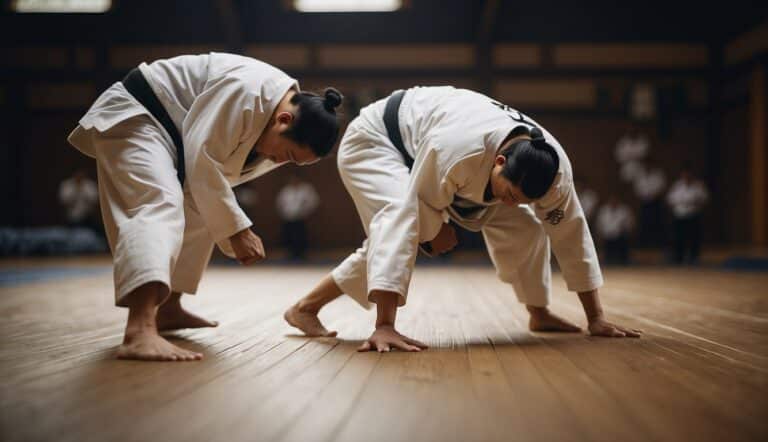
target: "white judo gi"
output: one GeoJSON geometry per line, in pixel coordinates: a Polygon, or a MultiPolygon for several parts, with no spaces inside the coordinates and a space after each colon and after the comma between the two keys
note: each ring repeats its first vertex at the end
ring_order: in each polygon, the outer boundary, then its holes
{"type": "Polygon", "coordinates": [[[338,166],[341,177],[356,206],[367,236],[362,246],[332,271],[332,277],[341,290],[367,308],[371,290],[393,291],[400,294],[399,305],[404,305],[419,243],[434,239],[443,223],[451,219],[469,230],[482,231],[499,278],[512,285],[520,302],[535,306],[545,306],[549,303],[551,282],[550,242],[558,260],[569,289],[578,292],[592,290],[601,286],[603,281],[593,241],[574,188],[570,162],[557,140],[532,119],[482,94],[451,87],[418,87],[407,90],[399,109],[400,132],[406,149],[415,160],[410,175],[402,156],[389,139],[383,119],[386,99],[367,106],[349,125],[342,139],[338,154],[338,166]],[[548,143],[554,147],[560,158],[559,170],[551,187],[543,197],[532,204],[509,207],[497,199],[484,202],[484,194],[498,149],[511,130],[519,125],[536,126],[542,129],[548,143]],[[478,206],[472,217],[456,206],[478,206]]]}
{"type": "Polygon", "coordinates": [[[226,255],[234,256],[228,237],[253,225],[235,199],[232,187],[261,175],[280,165],[260,156],[246,164],[248,156],[281,100],[292,87],[298,90],[298,82],[279,70],[255,59],[229,54],[212,54],[182,56],[140,65],[139,69],[170,116],[184,141],[185,159],[177,159],[176,149],[169,135],[156,119],[129,93],[121,82],[115,83],[98,98],[69,137],[69,142],[85,154],[96,159],[102,213],[109,244],[113,254],[116,304],[125,305],[125,295],[145,283],[159,280],[174,291],[194,294],[216,242],[226,255]],[[186,177],[183,188],[177,178],[177,161],[185,161],[186,177]]]}

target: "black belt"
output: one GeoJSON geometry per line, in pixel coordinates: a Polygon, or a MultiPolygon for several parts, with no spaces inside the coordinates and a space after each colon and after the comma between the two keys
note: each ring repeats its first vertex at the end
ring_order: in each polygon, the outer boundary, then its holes
{"type": "Polygon", "coordinates": [[[178,130],[164,107],[160,102],[147,81],[141,72],[138,68],[133,68],[125,77],[122,81],[123,84],[130,94],[135,97],[166,130],[175,144],[177,156],[177,177],[183,187],[185,177],[185,162],[183,141],[178,130]]]}
{"type": "MultiPolygon", "coordinates": [[[[405,164],[411,172],[414,160],[406,150],[400,133],[398,111],[406,91],[400,90],[390,95],[386,103],[383,119],[389,139],[401,154],[404,158],[405,164]]],[[[434,256],[430,242],[419,243],[420,250],[427,256],[434,256]]]]}
{"type": "Polygon", "coordinates": [[[399,119],[398,114],[399,108],[406,91],[400,90],[393,93],[387,100],[384,113],[383,120],[387,131],[388,137],[403,157],[410,172],[412,168],[414,160],[406,150],[402,140],[399,125],[399,119]]]}

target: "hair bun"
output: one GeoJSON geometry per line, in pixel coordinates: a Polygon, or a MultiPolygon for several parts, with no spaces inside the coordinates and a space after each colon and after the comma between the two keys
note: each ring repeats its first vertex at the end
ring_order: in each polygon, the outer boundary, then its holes
{"type": "Polygon", "coordinates": [[[543,133],[541,129],[537,127],[533,127],[530,131],[530,135],[533,140],[540,139],[544,140],[544,136],[543,133]]]}
{"type": "Polygon", "coordinates": [[[337,107],[342,103],[343,97],[339,91],[334,88],[328,87],[324,92],[324,97],[323,104],[326,110],[330,112],[334,111],[336,107],[337,107]]]}

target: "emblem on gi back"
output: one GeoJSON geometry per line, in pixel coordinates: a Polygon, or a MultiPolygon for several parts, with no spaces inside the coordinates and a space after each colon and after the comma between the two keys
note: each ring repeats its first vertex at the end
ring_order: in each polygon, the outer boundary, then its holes
{"type": "Polygon", "coordinates": [[[551,211],[547,213],[545,220],[551,224],[552,225],[556,225],[560,223],[564,216],[564,211],[558,208],[551,211]]]}

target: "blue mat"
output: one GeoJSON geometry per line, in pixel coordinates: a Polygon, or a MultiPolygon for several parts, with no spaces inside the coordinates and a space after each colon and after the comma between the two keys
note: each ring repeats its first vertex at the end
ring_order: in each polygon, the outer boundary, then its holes
{"type": "Polygon", "coordinates": [[[0,287],[5,287],[37,282],[43,282],[52,280],[77,277],[99,275],[111,271],[111,266],[105,266],[103,267],[75,268],[58,268],[14,269],[4,269],[0,270],[0,287]]]}
{"type": "Polygon", "coordinates": [[[768,271],[768,258],[752,257],[745,257],[735,256],[727,259],[723,262],[722,267],[731,270],[763,271],[768,271]]]}

